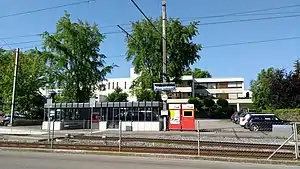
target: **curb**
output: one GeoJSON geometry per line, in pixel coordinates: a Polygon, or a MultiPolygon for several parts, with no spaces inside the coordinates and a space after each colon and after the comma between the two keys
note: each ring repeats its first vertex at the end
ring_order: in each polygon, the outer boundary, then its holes
{"type": "Polygon", "coordinates": [[[22,148],[5,148],[1,147],[0,151],[2,151],[33,152],[57,153],[70,154],[88,154],[99,155],[120,156],[142,157],[164,158],[173,159],[178,159],[199,160],[217,161],[228,162],[249,163],[261,164],[265,164],[286,165],[295,165],[300,166],[300,161],[294,160],[276,160],[254,159],[238,158],[222,157],[212,157],[204,156],[182,155],[164,154],[142,153],[137,153],[121,152],[99,151],[74,150],[52,149],[44,149],[22,148]]]}

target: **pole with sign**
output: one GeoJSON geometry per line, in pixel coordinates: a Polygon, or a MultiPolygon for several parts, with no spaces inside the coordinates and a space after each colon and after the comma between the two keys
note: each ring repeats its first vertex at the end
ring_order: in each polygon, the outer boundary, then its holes
{"type": "Polygon", "coordinates": [[[163,91],[163,96],[162,94],[161,98],[163,101],[163,110],[161,112],[161,116],[163,116],[164,130],[165,132],[167,129],[167,118],[168,114],[167,105],[168,96],[167,96],[165,91],[171,91],[176,90],[175,82],[167,82],[163,83],[155,83],[153,84],[154,88],[154,91],[163,91]]]}
{"type": "Polygon", "coordinates": [[[96,99],[94,98],[90,98],[90,104],[89,102],[91,110],[90,125],[90,130],[92,136],[93,126],[93,108],[95,107],[96,99]]]}

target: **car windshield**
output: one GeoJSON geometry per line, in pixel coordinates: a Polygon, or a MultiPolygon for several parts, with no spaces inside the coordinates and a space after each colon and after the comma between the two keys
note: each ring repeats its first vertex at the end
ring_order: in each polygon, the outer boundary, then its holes
{"type": "Polygon", "coordinates": [[[240,117],[245,117],[247,113],[242,113],[241,112],[240,117]]]}

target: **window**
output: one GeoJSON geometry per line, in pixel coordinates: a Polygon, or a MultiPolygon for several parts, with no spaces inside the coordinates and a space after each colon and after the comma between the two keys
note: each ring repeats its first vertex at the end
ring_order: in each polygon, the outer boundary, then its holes
{"type": "Polygon", "coordinates": [[[216,96],[217,98],[228,99],[229,96],[228,93],[219,93],[221,94],[216,94],[216,96]]]}
{"type": "Polygon", "coordinates": [[[114,82],[112,82],[112,89],[114,89],[114,82]]]}
{"type": "Polygon", "coordinates": [[[116,86],[119,87],[119,84],[118,81],[116,86]]]}
{"type": "Polygon", "coordinates": [[[124,82],[124,89],[126,89],[127,85],[126,87],[126,82],[124,82]]]}
{"type": "Polygon", "coordinates": [[[192,117],[193,115],[193,111],[191,110],[187,110],[189,111],[184,111],[184,116],[187,117],[192,117]]]}
{"type": "Polygon", "coordinates": [[[110,81],[108,84],[108,89],[110,89],[110,81]]]}
{"type": "Polygon", "coordinates": [[[228,88],[228,83],[226,82],[220,82],[222,83],[217,83],[216,87],[217,89],[221,89],[228,88]]]}

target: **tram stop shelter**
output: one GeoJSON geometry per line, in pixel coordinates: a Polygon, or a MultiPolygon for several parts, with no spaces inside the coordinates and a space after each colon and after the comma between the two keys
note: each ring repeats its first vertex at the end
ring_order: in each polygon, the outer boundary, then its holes
{"type": "Polygon", "coordinates": [[[42,127],[43,130],[47,130],[49,126],[49,120],[50,122],[50,127],[54,126],[54,130],[79,129],[89,129],[92,127],[95,131],[97,129],[101,131],[111,130],[136,131],[160,131],[162,128],[162,121],[160,116],[160,112],[162,109],[162,102],[154,101],[148,101],[146,102],[96,102],[92,109],[89,103],[57,103],[45,104],[44,109],[44,119],[42,127]]]}

